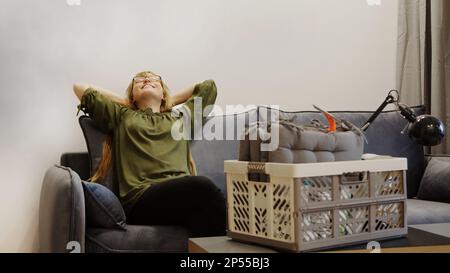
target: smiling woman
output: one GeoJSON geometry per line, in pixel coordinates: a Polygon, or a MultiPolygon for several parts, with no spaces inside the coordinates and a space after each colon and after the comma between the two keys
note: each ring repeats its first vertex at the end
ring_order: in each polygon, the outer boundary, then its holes
{"type": "Polygon", "coordinates": [[[78,107],[90,116],[96,125],[111,137],[105,141],[102,159],[97,170],[90,180],[94,182],[99,180],[106,174],[111,160],[112,147],[118,151],[114,157],[116,176],[119,183],[120,199],[131,223],[136,224],[177,225],[185,226],[195,236],[221,235],[225,233],[225,199],[220,191],[211,180],[205,177],[195,176],[195,166],[192,159],[189,144],[186,140],[175,140],[171,134],[172,125],[182,117],[171,114],[173,105],[182,103],[193,113],[194,97],[202,97],[202,107],[214,105],[217,90],[214,81],[208,80],[181,91],[175,97],[175,103],[172,102],[168,88],[158,74],[148,71],[135,74],[126,91],[126,98],[122,98],[109,91],[90,85],[74,85],[74,91],[81,102],[78,107]],[[199,207],[207,208],[199,211],[199,207]]]}
{"type": "Polygon", "coordinates": [[[168,88],[163,82],[161,76],[149,71],[137,73],[133,80],[128,87],[126,93],[127,93],[128,103],[136,109],[144,110],[150,108],[155,112],[165,112],[171,110],[172,104],[168,88]]]}

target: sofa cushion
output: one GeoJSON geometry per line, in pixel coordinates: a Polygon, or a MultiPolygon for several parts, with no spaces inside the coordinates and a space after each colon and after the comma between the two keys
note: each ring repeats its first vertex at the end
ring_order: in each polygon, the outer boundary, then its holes
{"type": "Polygon", "coordinates": [[[428,201],[416,199],[407,199],[407,213],[408,225],[426,224],[441,223],[450,223],[450,204],[445,203],[428,201]]]}
{"type": "Polygon", "coordinates": [[[432,158],[429,162],[424,173],[417,197],[420,199],[424,200],[440,202],[450,203],[450,162],[432,158]]]}
{"type": "Polygon", "coordinates": [[[97,228],[89,228],[86,232],[86,252],[116,252],[120,253],[125,252],[161,252],[165,253],[170,252],[187,252],[187,248],[189,236],[188,232],[184,227],[166,226],[147,226],[127,225],[125,230],[116,230],[97,228]]]}
{"type": "Polygon", "coordinates": [[[93,227],[123,229],[125,228],[126,218],[125,213],[119,200],[114,193],[104,186],[96,183],[83,181],[83,186],[85,198],[86,218],[86,225],[89,227],[93,227]]]}
{"type": "Polygon", "coordinates": [[[255,108],[243,113],[219,116],[214,116],[207,119],[204,128],[208,129],[214,125],[222,124],[224,129],[223,131],[217,130],[216,131],[222,134],[212,141],[205,138],[198,140],[192,140],[190,146],[194,160],[195,160],[197,169],[197,175],[201,176],[205,176],[211,179],[222,192],[226,193],[224,166],[224,160],[234,160],[238,159],[239,151],[239,139],[245,129],[245,126],[257,120],[257,109],[255,108]]]}

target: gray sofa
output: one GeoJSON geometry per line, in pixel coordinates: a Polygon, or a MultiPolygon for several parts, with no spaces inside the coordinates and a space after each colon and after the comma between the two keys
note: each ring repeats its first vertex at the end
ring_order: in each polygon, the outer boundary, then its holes
{"type": "MultiPolygon", "coordinates": [[[[188,232],[182,227],[176,226],[139,226],[127,225],[126,230],[104,229],[86,226],[85,216],[84,195],[80,180],[86,180],[89,176],[92,168],[88,153],[63,153],[59,165],[51,166],[46,172],[42,186],[39,223],[40,233],[40,244],[42,252],[67,252],[67,243],[71,241],[78,242],[81,252],[183,252],[187,251],[188,232]]],[[[408,192],[407,212],[408,224],[418,224],[450,222],[450,204],[415,199],[428,159],[424,154],[423,147],[414,143],[407,137],[401,134],[401,130],[405,127],[406,122],[396,110],[382,113],[369,129],[366,135],[368,142],[365,146],[365,153],[371,153],[408,158],[407,186],[408,192]]],[[[223,160],[238,159],[239,143],[238,137],[244,129],[241,125],[257,119],[262,111],[279,111],[262,107],[247,112],[235,115],[217,116],[209,118],[208,122],[223,123],[226,129],[223,133],[224,139],[233,131],[235,140],[196,140],[191,142],[191,148],[196,162],[199,175],[203,175],[212,179],[219,188],[225,193],[225,176],[223,172],[223,160]]],[[[280,117],[287,119],[294,123],[304,124],[316,119],[326,122],[320,113],[314,112],[286,112],[280,111],[280,117]]],[[[350,112],[333,112],[334,115],[347,120],[361,127],[373,112],[350,112]]],[[[425,107],[413,107],[417,114],[425,113],[425,107]]]]}

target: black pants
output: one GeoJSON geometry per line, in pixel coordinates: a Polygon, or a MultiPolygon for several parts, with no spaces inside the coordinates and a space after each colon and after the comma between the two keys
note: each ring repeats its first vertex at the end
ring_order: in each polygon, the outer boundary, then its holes
{"type": "Polygon", "coordinates": [[[226,226],[226,203],[222,193],[213,183],[209,178],[201,176],[186,176],[151,186],[144,193],[134,206],[128,216],[129,224],[142,225],[178,225],[186,227],[189,230],[192,237],[221,236],[225,234],[226,226]]]}

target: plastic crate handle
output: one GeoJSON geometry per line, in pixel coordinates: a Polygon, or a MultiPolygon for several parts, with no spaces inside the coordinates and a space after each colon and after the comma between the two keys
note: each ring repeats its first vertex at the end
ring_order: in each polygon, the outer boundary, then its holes
{"type": "Polygon", "coordinates": [[[270,181],[270,177],[266,172],[266,164],[261,162],[249,162],[247,166],[247,177],[249,181],[264,183],[269,183],[270,181]]]}
{"type": "Polygon", "coordinates": [[[358,184],[367,182],[368,180],[369,175],[367,174],[370,172],[366,171],[361,171],[363,172],[358,172],[344,173],[340,176],[340,180],[341,184],[358,184]]]}
{"type": "Polygon", "coordinates": [[[247,171],[248,173],[261,174],[267,174],[266,171],[266,165],[265,163],[257,162],[249,162],[247,166],[247,171]]]}

